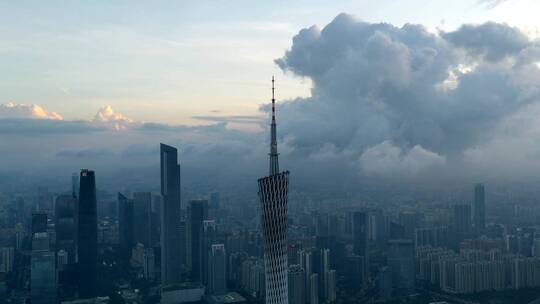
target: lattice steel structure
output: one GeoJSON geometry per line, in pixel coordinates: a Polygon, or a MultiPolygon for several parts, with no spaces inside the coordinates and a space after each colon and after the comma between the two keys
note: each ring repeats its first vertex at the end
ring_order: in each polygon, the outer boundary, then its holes
{"type": "Polygon", "coordinates": [[[269,176],[258,179],[259,189],[259,197],[261,202],[262,216],[262,226],[265,245],[265,292],[267,304],[288,304],[288,277],[287,254],[287,208],[289,171],[279,172],[276,132],[274,85],[274,78],[272,78],[272,112],[271,135],[269,176]]]}

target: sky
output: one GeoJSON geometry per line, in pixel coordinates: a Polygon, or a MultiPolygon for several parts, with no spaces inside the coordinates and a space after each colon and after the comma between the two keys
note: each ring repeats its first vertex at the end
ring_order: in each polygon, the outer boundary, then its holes
{"type": "Polygon", "coordinates": [[[260,115],[258,106],[268,100],[268,78],[275,73],[278,83],[278,100],[310,95],[311,79],[282,72],[274,63],[291,44],[292,37],[301,29],[313,25],[323,27],[342,11],[367,22],[385,22],[400,26],[406,23],[423,24],[433,31],[437,29],[452,30],[464,23],[481,23],[488,20],[510,23],[532,33],[538,30],[540,22],[535,14],[540,8],[538,1],[530,0],[486,1],[467,0],[445,1],[433,0],[385,1],[241,1],[55,1],[0,1],[0,69],[4,74],[0,81],[0,103],[38,104],[46,109],[60,113],[65,119],[91,119],[98,109],[107,105],[129,117],[142,121],[196,124],[207,123],[192,116],[225,115],[260,115]]]}
{"type": "Polygon", "coordinates": [[[405,182],[442,184],[449,181],[532,180],[540,168],[540,43],[538,35],[540,2],[532,0],[484,0],[414,1],[156,1],[150,2],[116,1],[0,1],[0,191],[20,184],[68,182],[71,174],[81,168],[94,168],[107,182],[158,183],[159,141],[178,146],[184,170],[190,179],[222,186],[242,180],[252,184],[267,171],[270,76],[276,75],[279,146],[283,168],[289,168],[298,183],[309,181],[345,191],[370,183],[405,182]]]}

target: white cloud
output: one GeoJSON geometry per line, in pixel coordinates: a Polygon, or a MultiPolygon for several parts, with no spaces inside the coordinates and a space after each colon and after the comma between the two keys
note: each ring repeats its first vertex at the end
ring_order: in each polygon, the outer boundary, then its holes
{"type": "Polygon", "coordinates": [[[116,130],[123,130],[127,129],[135,121],[127,117],[120,113],[115,112],[111,106],[107,105],[99,109],[94,117],[93,122],[106,124],[110,126],[116,130]]]}
{"type": "Polygon", "coordinates": [[[29,104],[31,105],[12,103],[14,102],[10,102],[6,104],[0,104],[0,118],[23,118],[42,119],[59,120],[63,120],[63,117],[59,114],[55,112],[45,110],[44,108],[36,104],[29,104]]]}

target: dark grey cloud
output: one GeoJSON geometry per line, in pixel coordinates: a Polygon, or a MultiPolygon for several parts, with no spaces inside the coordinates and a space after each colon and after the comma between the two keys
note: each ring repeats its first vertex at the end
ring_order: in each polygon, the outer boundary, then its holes
{"type": "Polygon", "coordinates": [[[362,160],[361,164],[377,163],[406,168],[411,167],[402,163],[419,164],[421,159],[439,164],[444,160],[459,158],[466,149],[482,144],[492,137],[494,128],[503,120],[525,106],[540,100],[540,71],[535,63],[537,45],[517,29],[504,24],[488,23],[480,25],[466,25],[453,32],[434,34],[421,26],[408,24],[400,28],[387,24],[374,24],[361,21],[343,13],[322,29],[312,27],[301,30],[293,39],[292,47],[276,62],[283,70],[313,80],[312,97],[292,100],[279,105],[280,134],[288,136],[291,147],[300,153],[316,153],[325,145],[331,144],[338,153],[352,151],[362,160]]]}

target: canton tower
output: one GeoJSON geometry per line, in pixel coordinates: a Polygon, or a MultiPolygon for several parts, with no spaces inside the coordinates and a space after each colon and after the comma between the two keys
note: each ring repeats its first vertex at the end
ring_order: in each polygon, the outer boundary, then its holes
{"type": "Polygon", "coordinates": [[[258,180],[259,191],[262,213],[262,225],[264,240],[265,276],[266,304],[288,304],[288,283],[287,250],[287,211],[288,181],[289,171],[279,172],[276,132],[275,105],[274,90],[274,79],[272,76],[272,110],[270,156],[269,167],[269,175],[258,180]]]}

